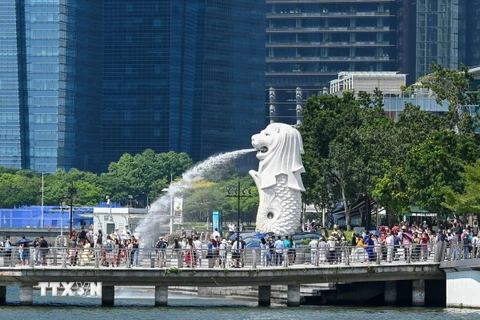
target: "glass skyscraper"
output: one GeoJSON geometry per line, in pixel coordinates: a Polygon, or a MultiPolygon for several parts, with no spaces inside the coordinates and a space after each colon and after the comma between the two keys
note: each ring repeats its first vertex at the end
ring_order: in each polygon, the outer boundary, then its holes
{"type": "Polygon", "coordinates": [[[430,73],[430,65],[433,60],[444,67],[454,69],[458,69],[461,62],[466,63],[466,28],[467,25],[466,0],[415,0],[416,12],[416,58],[415,77],[418,78],[430,73]]]}
{"type": "Polygon", "coordinates": [[[81,0],[0,0],[0,165],[54,173],[57,168],[105,171],[110,163],[126,152],[136,154],[150,148],[158,152],[186,152],[195,160],[201,160],[213,154],[251,146],[250,137],[265,126],[263,91],[265,72],[265,4],[255,0],[81,0]]]}
{"type": "Polygon", "coordinates": [[[342,71],[396,71],[397,17],[397,0],[367,0],[361,1],[341,0],[337,1],[325,0],[267,0],[266,30],[267,34],[266,41],[266,103],[269,108],[271,121],[290,122],[300,117],[302,104],[310,95],[328,92],[329,81],[337,78],[337,74],[342,71]]]}
{"type": "Polygon", "coordinates": [[[255,0],[242,1],[228,0],[137,0],[105,0],[104,41],[104,101],[102,109],[103,143],[103,169],[126,152],[133,154],[140,153],[149,147],[157,152],[175,151],[188,153],[196,162],[214,154],[250,146],[250,136],[265,126],[263,99],[263,89],[265,72],[264,49],[264,25],[265,5],[255,0]]]}
{"type": "Polygon", "coordinates": [[[103,2],[98,0],[73,1],[61,0],[0,0],[0,165],[49,172],[53,172],[58,168],[68,169],[74,167],[85,170],[98,168],[100,163],[97,156],[99,152],[100,122],[102,53],[101,49],[103,2]]]}

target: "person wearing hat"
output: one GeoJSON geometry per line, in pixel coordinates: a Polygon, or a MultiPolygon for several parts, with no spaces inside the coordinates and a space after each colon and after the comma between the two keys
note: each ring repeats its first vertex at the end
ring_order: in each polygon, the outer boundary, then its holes
{"type": "Polygon", "coordinates": [[[331,264],[335,261],[336,257],[336,242],[334,237],[332,236],[330,236],[328,241],[327,244],[328,251],[327,252],[327,259],[330,264],[331,264]]]}
{"type": "Polygon", "coordinates": [[[165,260],[166,254],[166,249],[168,245],[168,244],[165,240],[164,242],[164,238],[160,236],[159,239],[155,245],[155,246],[157,249],[157,265],[160,267],[166,267],[166,258],[165,260]]]}

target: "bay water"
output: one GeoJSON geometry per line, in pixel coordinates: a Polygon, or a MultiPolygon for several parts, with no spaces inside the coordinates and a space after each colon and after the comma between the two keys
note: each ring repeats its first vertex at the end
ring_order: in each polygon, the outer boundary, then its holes
{"type": "Polygon", "coordinates": [[[0,307],[0,319],[46,319],[50,320],[77,319],[94,320],[98,319],[133,320],[145,320],[156,319],[179,320],[185,319],[192,320],[200,319],[217,320],[275,320],[344,319],[359,320],[368,319],[411,320],[480,319],[480,311],[468,309],[423,308],[353,307],[317,306],[303,306],[296,308],[291,308],[281,305],[274,305],[270,307],[258,307],[256,302],[250,302],[227,298],[207,298],[170,294],[167,307],[153,307],[153,293],[123,291],[116,294],[115,307],[101,307],[101,298],[79,297],[52,297],[48,292],[46,297],[41,297],[39,291],[34,291],[34,306],[19,306],[19,287],[7,287],[7,305],[0,307]]]}

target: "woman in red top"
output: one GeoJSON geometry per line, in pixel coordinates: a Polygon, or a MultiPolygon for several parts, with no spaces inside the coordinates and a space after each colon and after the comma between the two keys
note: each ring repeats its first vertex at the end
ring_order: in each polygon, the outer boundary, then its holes
{"type": "Polygon", "coordinates": [[[429,238],[427,234],[428,233],[423,233],[420,243],[421,243],[422,256],[424,261],[427,261],[428,257],[428,244],[429,238]]]}

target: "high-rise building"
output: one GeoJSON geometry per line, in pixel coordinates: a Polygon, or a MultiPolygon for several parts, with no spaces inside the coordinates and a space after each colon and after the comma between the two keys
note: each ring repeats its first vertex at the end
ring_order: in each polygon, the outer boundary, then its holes
{"type": "Polygon", "coordinates": [[[467,23],[466,52],[466,64],[471,67],[480,66],[480,0],[467,0],[467,23]]]}
{"type": "Polygon", "coordinates": [[[461,62],[466,64],[466,27],[467,23],[466,6],[466,0],[417,0],[411,4],[416,6],[415,18],[416,32],[415,46],[416,50],[415,55],[415,78],[417,79],[429,73],[432,60],[446,68],[457,69],[461,62]]]}
{"type": "Polygon", "coordinates": [[[104,171],[125,152],[136,154],[150,148],[158,152],[187,152],[196,162],[214,154],[250,146],[251,136],[265,126],[264,91],[265,67],[265,2],[254,0],[237,1],[233,0],[88,0],[78,1],[56,0],[0,0],[0,165],[51,172],[59,168],[104,171]]]}
{"type": "Polygon", "coordinates": [[[187,1],[169,0],[160,1],[152,0],[105,0],[104,51],[104,102],[102,110],[103,142],[103,168],[126,152],[134,154],[142,152],[148,147],[158,152],[176,151],[188,153],[196,162],[213,154],[250,146],[250,136],[265,126],[263,89],[265,73],[264,49],[265,45],[265,4],[257,0],[236,1],[232,0],[191,0],[187,1]]]}
{"type": "Polygon", "coordinates": [[[266,81],[266,103],[269,109],[269,116],[272,121],[291,122],[301,117],[301,105],[308,96],[328,92],[329,81],[337,77],[339,71],[397,71],[396,61],[397,27],[397,0],[367,0],[363,1],[341,0],[337,1],[325,0],[267,0],[266,81]]]}
{"type": "Polygon", "coordinates": [[[99,166],[98,155],[100,148],[100,117],[102,78],[102,53],[101,49],[103,4],[101,0],[68,1],[50,0],[0,0],[0,165],[49,172],[53,172],[58,168],[68,169],[74,167],[84,170],[94,169],[99,166]]]}

